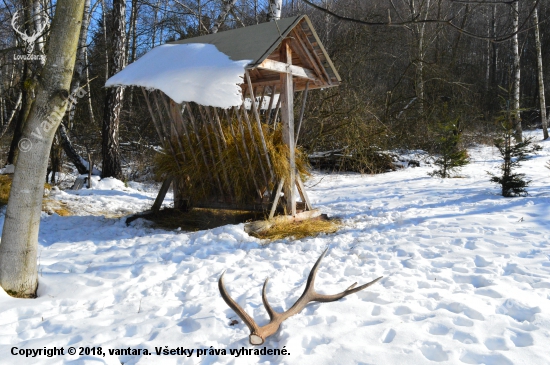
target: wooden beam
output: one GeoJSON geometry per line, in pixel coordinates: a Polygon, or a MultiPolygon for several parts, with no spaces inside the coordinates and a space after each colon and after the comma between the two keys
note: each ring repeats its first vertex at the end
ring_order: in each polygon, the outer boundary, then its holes
{"type": "MultiPolygon", "coordinates": [[[[248,85],[249,91],[249,95],[251,102],[251,107],[253,111],[254,117],[255,115],[256,124],[258,131],[262,144],[263,151],[265,155],[265,159],[266,159],[271,180],[275,180],[274,170],[273,169],[269,155],[260,119],[259,111],[257,106],[252,84],[248,71],[245,71],[245,74],[248,85]]],[[[258,157],[261,159],[261,153],[258,157]]],[[[254,138],[254,136],[251,137],[254,138]]]]}
{"type": "Polygon", "coordinates": [[[271,71],[281,73],[291,74],[293,76],[304,78],[311,80],[317,80],[315,73],[311,70],[298,66],[269,59],[265,59],[257,68],[271,71]]]}
{"type": "Polygon", "coordinates": [[[284,183],[284,178],[282,178],[278,185],[278,186],[275,193],[273,197],[273,201],[272,206],[269,217],[269,219],[272,219],[274,216],[280,197],[284,183]]]}
{"type": "Polygon", "coordinates": [[[306,191],[302,180],[299,174],[297,174],[296,177],[296,184],[302,199],[306,206],[305,209],[308,210],[313,210],[313,208],[310,201],[306,191]]]}
{"type": "Polygon", "coordinates": [[[168,177],[168,178],[164,180],[158,194],[153,206],[151,210],[155,213],[158,213],[164,200],[168,190],[173,181],[173,177],[168,177]]]}
{"type": "MultiPolygon", "coordinates": [[[[243,145],[243,150],[247,159],[248,164],[249,168],[250,174],[254,182],[255,187],[260,199],[263,197],[262,192],[258,185],[254,176],[254,171],[252,167],[250,155],[247,147],[246,142],[245,132],[243,127],[243,123],[241,119],[240,113],[240,109],[234,106],[233,109],[235,114],[237,118],[240,134],[240,138],[243,145]]],[[[234,140],[237,141],[237,139],[234,140]]]]}
{"type": "Polygon", "coordinates": [[[300,113],[298,126],[296,134],[295,143],[297,145],[300,132],[302,124],[304,114],[306,105],[308,92],[309,86],[309,82],[308,82],[302,96],[302,105],[300,113]]]}
{"type": "Polygon", "coordinates": [[[297,26],[295,29],[296,38],[302,46],[302,48],[309,58],[311,58],[314,63],[320,70],[326,79],[327,84],[332,86],[333,82],[325,69],[323,64],[321,60],[312,45],[304,31],[297,26]]]}
{"type": "MultiPolygon", "coordinates": [[[[285,194],[285,198],[287,202],[287,214],[291,214],[294,218],[296,215],[295,178],[296,169],[295,162],[294,120],[293,105],[293,99],[294,95],[292,74],[288,73],[281,73],[280,77],[282,82],[281,99],[281,115],[283,126],[283,142],[289,150],[289,180],[284,189],[285,194]]],[[[288,64],[292,63],[292,51],[290,45],[290,40],[283,40],[280,47],[280,59],[285,60],[288,64]]]]}
{"type": "Polygon", "coordinates": [[[245,224],[244,229],[246,233],[260,233],[272,227],[273,225],[286,222],[298,222],[306,220],[315,218],[321,216],[321,212],[318,208],[313,210],[307,211],[296,214],[293,216],[278,216],[273,218],[269,220],[257,221],[245,224]]]}

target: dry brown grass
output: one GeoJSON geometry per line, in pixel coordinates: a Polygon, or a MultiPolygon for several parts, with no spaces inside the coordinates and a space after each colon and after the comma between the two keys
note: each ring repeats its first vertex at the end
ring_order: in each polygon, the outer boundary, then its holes
{"type": "Polygon", "coordinates": [[[42,206],[42,210],[47,213],[50,214],[56,213],[57,214],[64,217],[68,216],[72,216],[73,214],[66,203],[56,200],[48,198],[44,198],[43,201],[42,206]]]}
{"type": "Polygon", "coordinates": [[[143,218],[153,222],[155,227],[166,229],[175,229],[180,228],[184,231],[194,231],[210,229],[229,224],[237,224],[264,218],[263,213],[256,212],[232,210],[195,208],[187,212],[169,208],[161,210],[157,213],[150,213],[136,216],[129,218],[126,222],[127,224],[138,218],[143,218]]]}
{"type": "Polygon", "coordinates": [[[11,189],[11,185],[12,179],[11,175],[0,175],[0,206],[6,205],[8,201],[10,189],[11,189]]]}
{"type": "Polygon", "coordinates": [[[327,234],[337,232],[342,226],[342,222],[338,219],[330,219],[322,216],[315,219],[311,219],[298,222],[287,222],[277,223],[267,230],[257,233],[250,233],[255,237],[263,239],[275,240],[290,237],[297,239],[301,239],[307,237],[315,236],[323,233],[327,234]]]}
{"type": "MultiPolygon", "coordinates": [[[[60,202],[56,200],[48,198],[44,198],[42,205],[42,210],[50,214],[55,213],[61,216],[71,216],[72,214],[66,203],[60,202]]],[[[12,175],[0,175],[0,206],[6,205],[8,201],[9,195],[11,188],[12,179],[12,175]]],[[[45,189],[51,190],[52,186],[46,183],[44,186],[45,189]]]]}

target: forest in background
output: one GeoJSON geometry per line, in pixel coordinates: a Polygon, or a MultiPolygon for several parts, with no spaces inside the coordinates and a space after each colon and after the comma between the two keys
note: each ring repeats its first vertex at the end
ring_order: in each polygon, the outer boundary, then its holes
{"type": "MultiPolygon", "coordinates": [[[[438,147],[434,140],[438,123],[459,120],[465,142],[491,142],[498,125],[496,121],[503,111],[514,109],[514,85],[519,70],[519,107],[523,129],[541,126],[539,77],[533,8],[537,7],[540,26],[541,60],[550,60],[548,32],[549,3],[529,0],[516,2],[433,0],[324,0],[312,2],[342,17],[352,18],[360,22],[344,20],[308,5],[306,1],[283,1],[281,17],[308,14],[342,78],[340,87],[310,93],[299,143],[309,152],[341,149],[364,157],[362,172],[377,172],[385,169],[377,166],[376,151],[392,149],[422,149],[436,154],[438,147]],[[514,61],[514,34],[517,34],[519,66],[514,61]]],[[[123,54],[118,62],[123,66],[131,63],[154,47],[168,42],[210,33],[215,26],[221,31],[268,21],[268,0],[214,0],[210,1],[166,0],[87,0],[84,23],[71,90],[83,87],[87,93],[66,113],[51,150],[51,169],[55,172],[75,160],[74,155],[92,159],[100,168],[106,142],[102,138],[108,95],[104,86],[123,43],[123,54]],[[113,3],[124,3],[123,22],[113,19],[122,12],[115,12],[113,3]],[[124,37],[117,36],[116,26],[123,24],[124,37]]],[[[0,165],[16,162],[19,137],[33,99],[34,84],[44,65],[40,60],[24,61],[17,56],[28,54],[46,54],[49,17],[53,17],[55,2],[46,0],[4,0],[0,6],[0,165]],[[29,35],[43,28],[44,32],[29,49],[16,29],[29,35]]],[[[119,134],[117,143],[107,148],[117,148],[125,180],[152,176],[152,158],[159,143],[139,88],[126,88],[118,118],[119,134]]],[[[550,62],[542,62],[544,76],[548,74],[550,62]]],[[[299,94],[295,108],[301,106],[299,94]]],[[[548,90],[548,75],[544,81],[548,90]]]]}

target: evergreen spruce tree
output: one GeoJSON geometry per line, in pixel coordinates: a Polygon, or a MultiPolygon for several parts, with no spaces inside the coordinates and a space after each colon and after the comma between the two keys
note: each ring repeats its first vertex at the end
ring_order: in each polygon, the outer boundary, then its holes
{"type": "Polygon", "coordinates": [[[513,114],[515,113],[508,110],[501,118],[503,130],[501,137],[494,140],[494,144],[503,159],[503,162],[500,167],[501,175],[499,176],[489,173],[492,176],[490,181],[500,184],[502,189],[502,195],[505,197],[522,196],[526,196],[527,192],[525,188],[529,185],[530,181],[525,179],[525,174],[513,172],[524,161],[530,157],[529,155],[542,149],[541,146],[532,143],[533,138],[526,138],[521,142],[514,143],[514,131],[513,114]]]}
{"type": "Polygon", "coordinates": [[[439,156],[433,163],[440,168],[430,173],[431,176],[439,176],[443,178],[449,178],[463,166],[469,163],[468,155],[466,150],[461,148],[460,146],[462,131],[460,128],[460,122],[459,118],[454,120],[445,122],[438,123],[438,132],[437,145],[439,152],[439,156]]]}

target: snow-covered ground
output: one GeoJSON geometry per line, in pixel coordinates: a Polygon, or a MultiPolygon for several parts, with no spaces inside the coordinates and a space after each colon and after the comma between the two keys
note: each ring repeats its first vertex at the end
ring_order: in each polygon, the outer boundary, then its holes
{"type": "Polygon", "coordinates": [[[541,142],[545,149],[522,168],[532,181],[528,197],[503,198],[485,171],[496,171],[499,156],[492,147],[479,147],[469,151],[473,162],[462,170],[463,179],[440,179],[427,176],[434,167],[422,166],[374,176],[316,174],[307,183],[313,203],[327,213],[343,217],[346,226],[336,234],[298,240],[287,239],[269,243],[245,235],[242,225],[230,225],[206,231],[190,233],[152,229],[140,219],[127,227],[122,219],[97,216],[89,214],[117,215],[148,209],[155,194],[139,185],[126,186],[111,181],[90,191],[54,192],[53,197],[76,207],[77,217],[43,216],[40,233],[39,297],[34,300],[16,300],[0,291],[0,363],[5,364],[27,363],[116,364],[384,364],[548,364],[550,359],[550,171],[543,166],[550,158],[550,142],[541,142]],[[285,321],[278,333],[266,340],[267,349],[286,349],[287,355],[230,355],[230,349],[254,348],[248,344],[248,329],[222,299],[216,283],[222,271],[227,269],[225,278],[228,291],[261,326],[269,320],[260,300],[263,279],[271,277],[267,296],[276,310],[288,309],[301,294],[311,266],[329,244],[331,248],[319,270],[316,283],[317,291],[327,293],[342,291],[355,281],[361,284],[383,275],[383,279],[368,289],[333,303],[311,303],[303,312],[285,321]],[[64,355],[29,359],[10,353],[26,349],[49,349],[64,348],[64,355]],[[109,349],[147,349],[151,355],[109,355],[109,349]],[[156,349],[194,349],[193,355],[156,355],[156,349]],[[228,354],[210,355],[210,350],[225,350],[228,354]],[[71,346],[78,350],[76,355],[66,354],[71,346]],[[89,355],[79,355],[80,348],[88,348],[89,355]]]}

